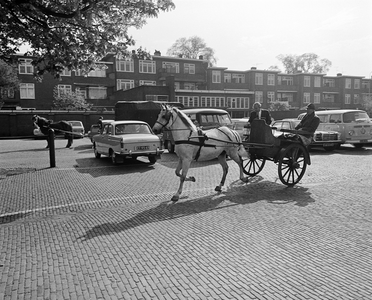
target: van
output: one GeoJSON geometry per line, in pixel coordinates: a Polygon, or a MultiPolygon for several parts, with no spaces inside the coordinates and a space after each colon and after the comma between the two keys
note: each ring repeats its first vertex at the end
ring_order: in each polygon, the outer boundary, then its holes
{"type": "MultiPolygon", "coordinates": [[[[226,126],[232,129],[233,127],[233,123],[229,114],[227,111],[221,109],[203,108],[194,108],[192,109],[182,109],[182,112],[186,114],[194,123],[198,127],[204,130],[221,127],[222,126],[226,126]]],[[[173,153],[175,144],[171,132],[168,130],[164,130],[163,135],[163,139],[164,147],[171,153],[173,153]]]]}
{"type": "MultiPolygon", "coordinates": [[[[340,133],[340,138],[343,144],[350,144],[357,148],[362,148],[368,143],[372,143],[372,123],[369,116],[365,111],[356,109],[344,109],[338,110],[317,111],[316,114],[320,119],[320,123],[317,130],[332,131],[336,131],[340,133]]],[[[303,113],[298,116],[298,119],[302,119],[306,113],[303,113]]]]}

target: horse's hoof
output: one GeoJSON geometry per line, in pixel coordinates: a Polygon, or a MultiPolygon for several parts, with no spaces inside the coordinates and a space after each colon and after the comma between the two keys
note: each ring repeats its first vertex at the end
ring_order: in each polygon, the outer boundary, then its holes
{"type": "Polygon", "coordinates": [[[171,200],[171,201],[175,203],[176,202],[180,199],[179,198],[178,196],[173,196],[171,200]]]}
{"type": "Polygon", "coordinates": [[[196,182],[196,181],[195,177],[191,176],[190,178],[189,176],[190,181],[195,182],[196,182]]]}
{"type": "Polygon", "coordinates": [[[222,191],[220,190],[222,190],[220,186],[216,186],[215,191],[220,192],[222,191]]]}

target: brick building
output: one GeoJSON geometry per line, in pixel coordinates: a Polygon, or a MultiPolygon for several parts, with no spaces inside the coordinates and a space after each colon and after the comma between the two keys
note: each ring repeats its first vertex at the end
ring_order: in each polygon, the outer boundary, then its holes
{"type": "Polygon", "coordinates": [[[348,76],[340,74],[336,76],[328,76],[324,74],[312,74],[306,73],[286,74],[276,71],[252,69],[243,71],[236,71],[223,67],[208,67],[208,63],[201,57],[194,59],[162,56],[159,51],[155,51],[152,60],[133,59],[129,60],[119,60],[113,55],[107,55],[99,64],[105,64],[104,68],[93,71],[86,75],[73,71],[67,71],[62,74],[61,80],[57,80],[46,74],[42,82],[34,81],[31,59],[21,55],[17,56],[19,77],[21,81],[20,91],[13,93],[9,93],[9,98],[5,100],[3,109],[17,106],[22,108],[51,109],[53,100],[53,89],[57,86],[59,92],[73,91],[83,94],[86,100],[94,105],[93,109],[113,110],[116,102],[124,100],[153,100],[171,102],[180,102],[186,107],[208,107],[223,108],[229,111],[232,117],[246,117],[255,100],[261,102],[264,108],[268,108],[272,102],[283,101],[289,104],[292,109],[301,109],[309,103],[315,103],[318,109],[353,108],[361,108],[361,102],[365,97],[371,99],[371,79],[360,76],[348,76]]]}

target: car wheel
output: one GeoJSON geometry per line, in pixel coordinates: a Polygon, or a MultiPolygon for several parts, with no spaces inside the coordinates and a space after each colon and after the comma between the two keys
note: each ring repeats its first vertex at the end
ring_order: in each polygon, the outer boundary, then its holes
{"type": "Polygon", "coordinates": [[[101,155],[97,150],[96,145],[94,142],[93,147],[95,156],[98,160],[101,156],[101,155]]]}
{"type": "Polygon", "coordinates": [[[157,160],[155,156],[150,156],[148,157],[150,164],[155,164],[157,160]]]}

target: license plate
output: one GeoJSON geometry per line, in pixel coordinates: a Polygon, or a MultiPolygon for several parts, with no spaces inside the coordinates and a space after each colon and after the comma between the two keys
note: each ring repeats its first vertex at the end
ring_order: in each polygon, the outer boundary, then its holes
{"type": "Polygon", "coordinates": [[[327,143],[322,145],[324,146],[322,147],[330,147],[334,146],[334,143],[327,143]]]}
{"type": "Polygon", "coordinates": [[[137,145],[136,150],[148,150],[149,148],[149,146],[138,146],[137,145]]]}

